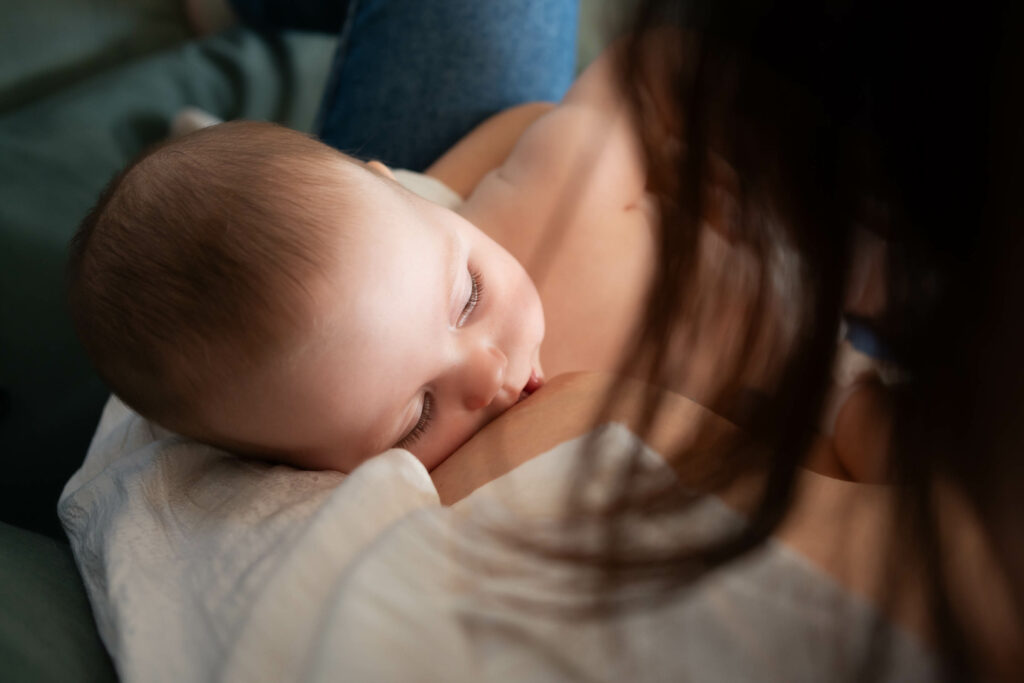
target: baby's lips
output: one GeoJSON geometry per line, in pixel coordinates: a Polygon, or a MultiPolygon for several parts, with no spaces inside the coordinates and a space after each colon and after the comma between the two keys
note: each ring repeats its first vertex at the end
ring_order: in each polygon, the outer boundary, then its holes
{"type": "Polygon", "coordinates": [[[540,388],[544,383],[544,379],[538,375],[536,370],[532,370],[531,375],[526,384],[521,391],[516,403],[523,401],[540,388]]]}
{"type": "Polygon", "coordinates": [[[530,377],[523,390],[526,394],[532,394],[544,385],[544,378],[538,376],[536,370],[532,370],[530,377]]]}

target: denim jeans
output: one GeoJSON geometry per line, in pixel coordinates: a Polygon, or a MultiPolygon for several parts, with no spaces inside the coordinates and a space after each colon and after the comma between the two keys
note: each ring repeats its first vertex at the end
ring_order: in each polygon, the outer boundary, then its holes
{"type": "Polygon", "coordinates": [[[314,0],[231,0],[242,20],[260,29],[300,29],[339,33],[339,41],[315,128],[322,141],[362,159],[377,159],[392,166],[422,171],[478,123],[493,113],[522,102],[538,100],[559,101],[574,79],[578,0],[357,0],[326,2],[314,0]]]}

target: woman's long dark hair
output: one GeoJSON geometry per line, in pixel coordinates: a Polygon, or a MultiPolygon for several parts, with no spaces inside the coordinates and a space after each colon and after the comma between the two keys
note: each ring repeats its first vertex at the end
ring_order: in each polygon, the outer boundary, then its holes
{"type": "MultiPolygon", "coordinates": [[[[702,402],[743,427],[737,436],[716,442],[716,482],[754,470],[764,474],[760,495],[746,527],[708,547],[660,548],[648,554],[625,548],[616,522],[637,509],[683,508],[695,500],[675,489],[657,498],[637,497],[627,477],[614,504],[601,509],[608,541],[598,556],[586,555],[616,585],[657,580],[658,589],[671,589],[758,546],[772,535],[791,507],[797,475],[815,437],[829,386],[839,324],[852,266],[855,230],[868,230],[887,241],[886,308],[868,322],[905,378],[893,391],[893,425],[888,464],[899,505],[891,528],[926,573],[930,618],[951,678],[972,678],[980,669],[949,598],[942,558],[957,551],[939,531],[936,485],[951,485],[981,523],[1011,590],[1017,619],[1024,618],[1024,364],[1019,360],[1024,347],[1024,233],[1019,206],[1022,120],[1012,96],[1019,85],[1016,22],[1004,9],[976,2],[955,11],[897,2],[726,0],[643,0],[638,8],[621,74],[642,132],[651,189],[661,211],[658,264],[638,346],[623,364],[624,374],[647,377],[653,385],[676,386],[690,369],[676,348],[697,346],[706,330],[685,321],[709,290],[696,280],[701,224],[715,210],[715,159],[732,169],[726,237],[756,254],[762,265],[752,301],[735,330],[742,351],[716,369],[722,379],[702,402]],[[786,288],[787,308],[774,306],[771,262],[779,253],[789,254],[788,268],[800,276],[786,288]]],[[[659,406],[652,402],[644,413],[652,420],[659,406]]],[[[696,454],[674,454],[680,463],[696,454]]]]}

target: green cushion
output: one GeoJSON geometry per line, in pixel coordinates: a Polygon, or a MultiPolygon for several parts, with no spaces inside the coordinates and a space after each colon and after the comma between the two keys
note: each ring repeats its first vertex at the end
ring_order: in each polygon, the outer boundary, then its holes
{"type": "Polygon", "coordinates": [[[15,108],[41,96],[54,92],[87,76],[141,55],[172,46],[188,38],[180,0],[15,0],[4,0],[0,15],[0,112],[15,108]]]}
{"type": "MultiPolygon", "coordinates": [[[[60,533],[54,506],[64,482],[81,462],[107,392],[96,377],[75,338],[64,304],[63,275],[68,240],[110,177],[147,146],[165,137],[170,118],[185,105],[199,106],[222,117],[276,120],[301,129],[310,128],[335,42],[331,37],[293,34],[274,38],[237,28],[203,41],[182,43],[62,87],[0,114],[0,469],[0,520],[59,537],[60,533]]],[[[0,25],[6,24],[7,6],[0,10],[0,25]]],[[[52,40],[37,46],[42,51],[52,48],[52,40]]],[[[88,23],[80,28],[83,35],[89,32],[88,23]]]]}
{"type": "Polygon", "coordinates": [[[0,523],[0,678],[9,681],[116,681],[116,676],[112,663],[99,638],[88,602],[68,545],[62,542],[0,523]]]}

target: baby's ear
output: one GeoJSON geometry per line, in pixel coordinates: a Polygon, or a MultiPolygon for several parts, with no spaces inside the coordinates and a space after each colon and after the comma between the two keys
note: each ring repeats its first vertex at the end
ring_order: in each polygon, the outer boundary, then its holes
{"type": "Polygon", "coordinates": [[[367,162],[366,161],[366,166],[375,173],[394,180],[395,177],[390,168],[381,162],[376,160],[372,160],[367,162]]]}

